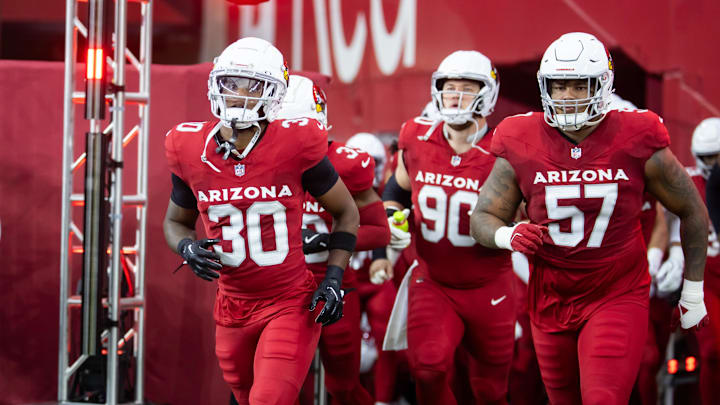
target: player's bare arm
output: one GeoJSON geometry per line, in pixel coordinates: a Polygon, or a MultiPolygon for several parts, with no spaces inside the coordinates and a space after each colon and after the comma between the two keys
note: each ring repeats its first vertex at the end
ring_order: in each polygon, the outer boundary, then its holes
{"type": "Polygon", "coordinates": [[[679,217],[681,222],[680,230],[683,250],[685,254],[685,279],[693,281],[702,281],[706,259],[708,220],[706,209],[693,183],[682,166],[668,148],[663,148],[652,155],[645,165],[646,188],[652,194],[670,211],[679,217]]]}
{"type": "Polygon", "coordinates": [[[517,182],[514,170],[507,160],[497,157],[492,170],[479,192],[477,203],[471,217],[470,227],[472,236],[476,241],[484,246],[492,248],[498,248],[495,242],[495,234],[499,227],[508,225],[512,221],[523,198],[517,182]]]}
{"type": "MultiPolygon", "coordinates": [[[[359,224],[359,215],[358,210],[351,195],[342,181],[343,180],[339,179],[332,188],[324,194],[315,198],[334,218],[332,232],[346,232],[356,236],[359,224]]],[[[329,251],[328,264],[338,266],[344,269],[347,265],[350,257],[350,251],[339,249],[332,249],[329,251]]]]}
{"type": "Polygon", "coordinates": [[[172,250],[177,252],[177,247],[180,241],[186,238],[196,240],[195,224],[200,213],[195,209],[189,209],[181,207],[170,200],[166,212],[163,224],[163,228],[166,241],[168,245],[172,250]]]}

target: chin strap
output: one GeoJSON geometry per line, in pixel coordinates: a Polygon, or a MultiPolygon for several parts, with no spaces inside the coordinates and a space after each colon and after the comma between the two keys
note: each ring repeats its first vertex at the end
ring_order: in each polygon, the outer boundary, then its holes
{"type": "Polygon", "coordinates": [[[227,160],[231,153],[238,157],[241,160],[247,156],[256,144],[261,134],[261,126],[256,122],[251,123],[256,129],[254,134],[250,141],[241,154],[238,151],[235,145],[238,137],[238,130],[236,127],[236,119],[232,119],[231,124],[232,134],[230,140],[222,140],[216,149],[216,153],[221,153],[224,160],[227,160]]]}

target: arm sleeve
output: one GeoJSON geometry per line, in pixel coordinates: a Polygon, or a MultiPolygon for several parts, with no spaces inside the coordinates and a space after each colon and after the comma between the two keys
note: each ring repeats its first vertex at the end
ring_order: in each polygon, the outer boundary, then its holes
{"type": "Polygon", "coordinates": [[[383,201],[395,201],[399,203],[404,207],[408,208],[412,206],[411,191],[406,190],[401,187],[397,182],[394,173],[388,180],[383,191],[382,198],[383,201]]]}
{"type": "Polygon", "coordinates": [[[720,228],[720,165],[716,164],[712,169],[712,170],[706,184],[706,202],[711,222],[717,233],[720,228]]]}
{"type": "Polygon", "coordinates": [[[171,199],[174,203],[183,208],[190,209],[197,209],[197,201],[191,188],[179,177],[173,173],[171,175],[172,184],[173,186],[171,194],[171,199]]]}
{"type": "Polygon", "coordinates": [[[360,220],[360,225],[357,235],[356,251],[364,251],[386,246],[390,241],[390,231],[386,214],[381,201],[377,201],[363,207],[359,210],[360,220]]]}
{"type": "Polygon", "coordinates": [[[307,191],[314,197],[321,196],[330,190],[338,180],[339,176],[335,169],[330,162],[326,155],[319,163],[302,173],[302,182],[303,188],[307,191]]]}

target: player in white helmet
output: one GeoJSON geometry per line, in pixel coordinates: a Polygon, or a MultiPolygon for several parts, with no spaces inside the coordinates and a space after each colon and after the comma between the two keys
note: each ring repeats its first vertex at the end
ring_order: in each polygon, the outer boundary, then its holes
{"type": "Polygon", "coordinates": [[[529,307],[534,342],[542,375],[551,403],[627,404],[638,370],[647,332],[650,277],[639,217],[646,189],[681,219],[683,246],[686,257],[685,279],[678,310],[683,329],[700,328],[708,322],[703,297],[703,274],[707,242],[707,219],[701,199],[682,167],[669,149],[669,135],[659,116],[646,110],[609,110],[609,99],[613,89],[614,68],[608,51],[598,39],[587,33],[567,33],[549,45],[542,58],[537,78],[544,112],[523,114],[506,118],[496,129],[491,150],[497,157],[493,170],[480,192],[471,220],[472,237],[484,246],[522,252],[532,256],[533,272],[529,281],[529,307]],[[530,223],[512,224],[516,209],[524,199],[530,223]]]}
{"type": "Polygon", "coordinates": [[[327,158],[327,134],[323,124],[303,125],[297,122],[275,120],[288,85],[287,66],[281,53],[269,42],[256,38],[243,38],[228,46],[216,60],[209,77],[208,94],[215,121],[181,123],[167,133],[165,143],[167,160],[172,174],[173,189],[163,225],[167,242],[184,260],[198,277],[207,281],[219,280],[214,313],[216,324],[215,351],[225,379],[239,403],[294,404],[311,361],[321,332],[320,323],[328,325],[342,318],[341,280],[356,240],[358,213],[352,197],[327,158]],[[314,197],[334,219],[333,233],[329,236],[327,266],[318,287],[304,260],[301,230],[304,198],[307,192],[314,197]],[[207,238],[198,239],[194,227],[200,216],[207,238]],[[318,314],[312,313],[320,300],[326,302],[318,314]]]}

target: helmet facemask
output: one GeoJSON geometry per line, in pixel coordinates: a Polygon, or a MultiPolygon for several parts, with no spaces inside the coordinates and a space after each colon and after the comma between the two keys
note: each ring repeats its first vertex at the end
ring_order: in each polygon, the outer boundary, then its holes
{"type": "Polygon", "coordinates": [[[612,93],[612,79],[607,72],[597,77],[579,77],[575,75],[538,75],[542,103],[545,114],[545,120],[549,125],[566,130],[578,130],[586,126],[596,125],[601,122],[609,107],[609,98],[612,93]],[[588,92],[586,98],[572,99],[552,99],[552,80],[586,80],[588,92]]]}
{"type": "Polygon", "coordinates": [[[434,74],[432,80],[431,94],[436,107],[442,120],[451,125],[462,125],[474,119],[473,116],[477,114],[485,117],[491,113],[497,99],[498,91],[493,91],[497,86],[489,80],[478,75],[471,77],[449,77],[437,74],[434,74]],[[453,90],[442,90],[445,83],[449,79],[470,80],[477,82],[480,86],[479,92],[475,93],[452,89],[453,90]],[[458,105],[455,107],[445,107],[442,97],[446,97],[454,95],[458,97],[458,105]],[[462,107],[463,101],[469,99],[473,100],[464,108],[462,107]]]}
{"type": "Polygon", "coordinates": [[[213,71],[210,76],[208,93],[211,104],[211,109],[214,115],[221,120],[224,126],[237,129],[245,129],[262,120],[268,120],[271,112],[282,100],[284,86],[280,85],[271,77],[256,73],[253,77],[241,75],[227,75],[225,71],[217,72],[213,71]]]}

